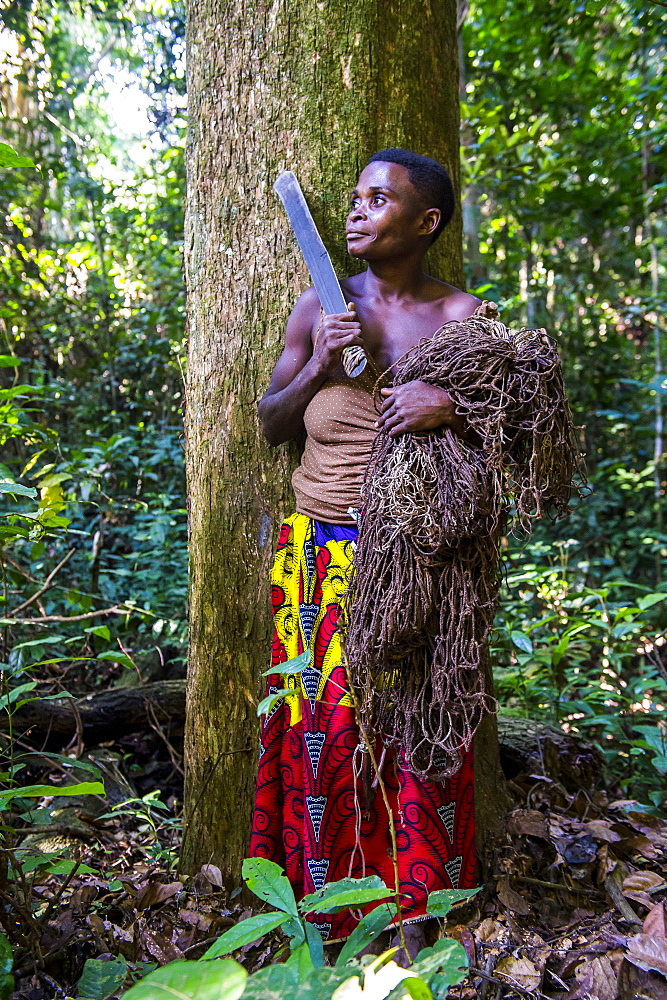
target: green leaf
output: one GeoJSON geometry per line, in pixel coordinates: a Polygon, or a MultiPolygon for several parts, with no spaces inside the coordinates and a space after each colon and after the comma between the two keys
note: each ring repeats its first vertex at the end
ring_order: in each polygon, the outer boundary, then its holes
{"type": "Polygon", "coordinates": [[[17,154],[13,148],[6,143],[0,141],[0,168],[36,168],[36,165],[30,158],[17,154]]]}
{"type": "Polygon", "coordinates": [[[11,973],[13,965],[13,954],[12,947],[8,940],[4,934],[0,934],[0,1000],[10,1000],[14,990],[14,978],[11,973]]]}
{"type": "Polygon", "coordinates": [[[276,674],[284,675],[302,673],[308,667],[311,657],[310,651],[305,651],[304,653],[283,663],[273,666],[268,670],[263,672],[262,676],[267,676],[276,674]]]}
{"type": "Polygon", "coordinates": [[[274,862],[262,857],[257,857],[244,860],[242,867],[242,875],[249,889],[257,896],[283,912],[298,917],[298,911],[293,890],[281,867],[274,862]]]}
{"type": "Polygon", "coordinates": [[[340,909],[362,906],[370,902],[391,897],[393,893],[378,876],[370,876],[360,879],[347,878],[327,884],[322,890],[304,897],[298,905],[302,913],[333,912],[340,909]]]}
{"type": "Polygon", "coordinates": [[[29,497],[33,499],[37,498],[37,490],[31,487],[27,487],[20,484],[4,481],[0,483],[0,493],[10,494],[15,497],[19,495],[29,497]]]}
{"type": "Polygon", "coordinates": [[[281,689],[265,697],[257,706],[257,715],[259,716],[269,712],[277,701],[288,695],[293,695],[295,692],[293,688],[288,688],[284,689],[281,689]]]}
{"type": "Polygon", "coordinates": [[[238,1000],[244,991],[247,980],[247,972],[237,962],[230,960],[211,962],[180,960],[169,964],[147,975],[123,995],[123,1000],[238,1000]]]}
{"type": "Polygon", "coordinates": [[[312,923],[305,921],[305,930],[310,956],[311,963],[314,968],[321,968],[325,966],[324,955],[323,941],[320,933],[312,923]]]}
{"type": "Polygon", "coordinates": [[[98,654],[95,658],[98,660],[111,661],[119,664],[129,669],[135,670],[135,667],[128,655],[120,651],[109,650],[98,654]]]}
{"type": "Polygon", "coordinates": [[[284,964],[269,966],[260,970],[248,978],[242,1000],[286,1000],[290,997],[296,995],[299,979],[297,970],[284,964]]]}
{"type": "Polygon", "coordinates": [[[22,754],[17,758],[21,761],[26,761],[30,760],[51,762],[57,761],[74,770],[82,770],[92,774],[101,780],[101,773],[99,767],[91,762],[69,757],[65,755],[56,753],[51,751],[46,751],[42,753],[36,751],[22,754]]]}
{"type": "Polygon", "coordinates": [[[45,476],[39,480],[39,489],[47,489],[50,487],[58,486],[63,482],[70,480],[72,477],[69,473],[53,473],[45,476]]]}
{"type": "Polygon", "coordinates": [[[290,940],[290,949],[294,950],[306,940],[305,933],[305,927],[306,921],[302,918],[298,917],[294,917],[285,921],[282,925],[282,931],[290,940]]]}
{"type": "Polygon", "coordinates": [[[21,363],[21,359],[15,357],[10,355],[0,355],[0,367],[18,367],[21,363]]]}
{"type": "Polygon", "coordinates": [[[83,972],[77,984],[78,998],[87,998],[87,1000],[104,1000],[123,986],[127,973],[127,964],[123,955],[108,961],[97,959],[87,959],[84,965],[83,972]]]}
{"type": "Polygon", "coordinates": [[[533,653],[533,646],[532,639],[522,631],[514,630],[509,634],[514,645],[526,653],[533,653]]]}
{"type": "Polygon", "coordinates": [[[292,951],[289,958],[285,964],[289,967],[297,971],[300,983],[306,980],[313,971],[314,967],[308,942],[305,941],[292,951]]]}
{"type": "Polygon", "coordinates": [[[18,701],[25,694],[33,690],[38,686],[36,680],[18,685],[0,698],[0,708],[6,709],[11,705],[18,701]]]}
{"type": "Polygon", "coordinates": [[[395,904],[381,904],[365,915],[349,936],[334,964],[338,967],[343,966],[354,957],[365,947],[379,936],[396,916],[397,910],[395,904]]]}
{"type": "Polygon", "coordinates": [[[26,874],[39,869],[44,872],[52,874],[70,874],[75,868],[79,874],[98,874],[96,870],[84,864],[78,864],[73,860],[60,857],[57,853],[41,853],[35,854],[27,853],[20,858],[20,869],[26,874]]]}
{"type": "Polygon", "coordinates": [[[427,900],[427,913],[436,917],[446,917],[454,904],[473,896],[481,890],[478,888],[469,890],[440,890],[430,893],[427,900]]]}
{"type": "Polygon", "coordinates": [[[387,999],[388,1000],[399,1000],[407,995],[413,1000],[433,1000],[433,995],[425,981],[421,978],[408,977],[392,990],[387,999]]]}
{"type": "Polygon", "coordinates": [[[279,926],[285,921],[284,911],[258,914],[241,921],[220,936],[203,955],[202,959],[211,959],[227,955],[247,944],[252,943],[279,926]]]}
{"type": "Polygon", "coordinates": [[[438,940],[433,947],[422,949],[411,967],[414,972],[427,981],[431,990],[439,996],[443,995],[442,990],[458,983],[464,978],[468,963],[466,952],[461,943],[449,938],[438,940]]]}
{"type": "Polygon", "coordinates": [[[4,809],[9,801],[15,798],[34,797],[59,796],[104,795],[105,791],[103,782],[83,782],[78,784],[63,786],[55,786],[43,784],[24,786],[0,791],[0,809],[4,809]]]}
{"type": "Polygon", "coordinates": [[[107,625],[100,625],[83,629],[84,633],[94,635],[104,639],[110,642],[111,634],[107,625]]]}
{"type": "Polygon", "coordinates": [[[344,969],[330,968],[316,969],[310,973],[306,981],[299,982],[298,991],[288,993],[284,1000],[331,1000],[332,995],[339,985],[353,978],[359,979],[359,972],[349,967],[344,969]]]}
{"type": "Polygon", "coordinates": [[[644,595],[637,600],[638,607],[642,610],[646,610],[651,607],[667,598],[667,594],[655,592],[644,595]]]}

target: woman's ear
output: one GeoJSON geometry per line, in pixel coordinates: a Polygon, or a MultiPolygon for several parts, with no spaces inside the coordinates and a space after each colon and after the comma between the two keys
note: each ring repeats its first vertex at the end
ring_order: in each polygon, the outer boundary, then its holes
{"type": "Polygon", "coordinates": [[[440,223],[442,216],[441,210],[437,208],[433,208],[426,211],[423,216],[419,231],[420,235],[428,236],[434,233],[440,223]]]}

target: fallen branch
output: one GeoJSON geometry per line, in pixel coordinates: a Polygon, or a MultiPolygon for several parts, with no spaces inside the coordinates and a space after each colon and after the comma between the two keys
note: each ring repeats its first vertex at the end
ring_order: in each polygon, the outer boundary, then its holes
{"type": "MultiPolygon", "coordinates": [[[[71,737],[76,733],[78,715],[83,736],[88,742],[147,729],[156,718],[166,729],[170,723],[183,721],[185,706],[185,680],[173,680],[149,683],[131,688],[117,688],[97,693],[75,700],[71,698],[35,699],[28,702],[12,715],[12,729],[35,730],[41,733],[71,737]]],[[[0,719],[0,729],[8,729],[10,717],[6,716],[0,719]]]]}

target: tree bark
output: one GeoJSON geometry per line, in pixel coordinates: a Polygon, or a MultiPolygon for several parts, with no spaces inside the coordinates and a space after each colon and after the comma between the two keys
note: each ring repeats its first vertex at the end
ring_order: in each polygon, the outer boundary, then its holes
{"type": "MultiPolygon", "coordinates": [[[[288,481],[296,453],[289,447],[270,453],[261,437],[255,410],[281,348],[285,321],[299,293],[311,283],[271,185],[282,169],[295,169],[340,275],[353,271],[344,249],[343,226],[350,191],[369,155],[385,146],[404,146],[445,162],[458,189],[458,90],[455,0],[392,0],[379,6],[374,0],[337,0],[189,0],[187,42],[189,96],[188,189],[186,204],[185,270],[188,295],[189,355],[186,400],[186,448],[191,536],[190,647],[187,702],[184,872],[214,859],[230,883],[236,884],[247,847],[255,777],[259,678],[268,661],[270,642],[268,574],[277,524],[294,508],[288,481]]],[[[461,221],[459,213],[432,250],[427,270],[455,284],[462,283],[461,221]]]]}

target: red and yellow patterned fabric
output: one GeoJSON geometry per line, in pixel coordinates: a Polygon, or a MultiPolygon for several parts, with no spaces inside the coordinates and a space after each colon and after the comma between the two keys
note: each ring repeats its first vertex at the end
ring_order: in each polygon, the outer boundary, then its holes
{"type": "MultiPolygon", "coordinates": [[[[275,627],[271,665],[283,663],[307,650],[312,654],[307,668],[300,674],[285,676],[277,674],[268,677],[267,694],[290,687],[295,693],[279,700],[267,714],[262,728],[259,768],[250,855],[267,857],[283,866],[298,898],[340,878],[379,875],[390,888],[394,883],[387,812],[378,791],[368,812],[360,775],[362,752],[343,665],[337,624],[354,550],[355,529],[316,522],[302,514],[294,514],[282,524],[271,580],[275,627]]],[[[401,768],[393,753],[385,753],[382,772],[396,824],[400,886],[407,920],[424,917],[427,893],[440,888],[474,888],[476,871],[472,752],[465,756],[460,772],[444,782],[423,781],[401,768]]],[[[311,916],[325,941],[345,937],[352,931],[359,917],[348,912],[311,916]]]]}

